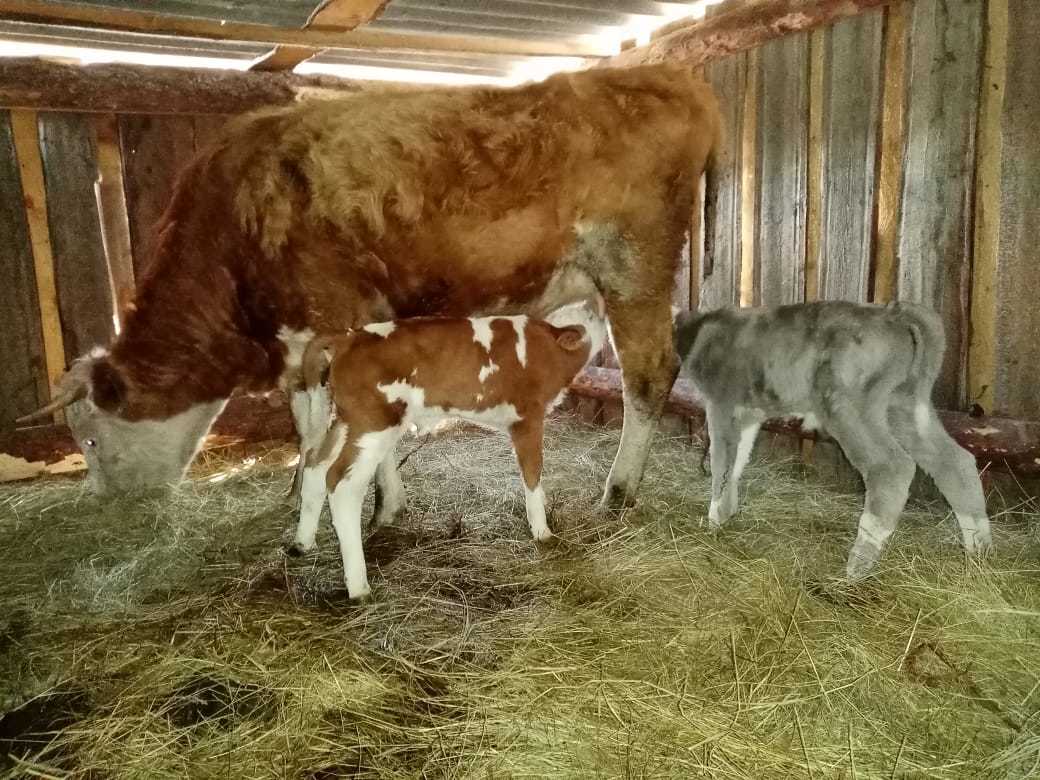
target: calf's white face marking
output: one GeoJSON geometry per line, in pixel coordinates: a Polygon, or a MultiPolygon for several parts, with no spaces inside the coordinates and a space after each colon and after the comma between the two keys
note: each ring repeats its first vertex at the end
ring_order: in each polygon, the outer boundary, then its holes
{"type": "Polygon", "coordinates": [[[384,337],[384,338],[393,333],[396,328],[396,324],[392,321],[387,322],[371,323],[363,327],[363,330],[370,333],[384,337]]]}

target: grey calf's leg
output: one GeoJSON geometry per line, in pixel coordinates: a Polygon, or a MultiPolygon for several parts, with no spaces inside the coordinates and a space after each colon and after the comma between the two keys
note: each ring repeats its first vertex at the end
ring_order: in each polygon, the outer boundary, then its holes
{"type": "Polygon", "coordinates": [[[857,536],[847,562],[847,577],[856,580],[866,576],[876,564],[887,540],[894,531],[906,502],[916,466],[912,458],[903,450],[890,431],[884,414],[868,414],[862,409],[852,404],[845,404],[827,416],[824,426],[840,445],[851,463],[862,474],[866,488],[866,497],[857,536]]]}
{"type": "Polygon", "coordinates": [[[710,440],[711,488],[711,497],[708,515],[709,527],[714,530],[727,521],[735,509],[732,500],[731,484],[740,443],[740,430],[731,410],[708,404],[706,414],[710,440]]]}
{"type": "Polygon", "coordinates": [[[914,459],[933,480],[953,511],[960,527],[964,549],[970,554],[985,552],[992,544],[990,525],[986,510],[984,493],[974,457],[964,449],[948,434],[931,405],[918,402],[911,398],[900,398],[891,409],[896,437],[914,459]]]}
{"type": "Polygon", "coordinates": [[[391,448],[378,466],[376,474],[376,482],[374,500],[374,521],[377,526],[390,525],[406,511],[407,498],[405,488],[397,467],[396,448],[391,448]]]}

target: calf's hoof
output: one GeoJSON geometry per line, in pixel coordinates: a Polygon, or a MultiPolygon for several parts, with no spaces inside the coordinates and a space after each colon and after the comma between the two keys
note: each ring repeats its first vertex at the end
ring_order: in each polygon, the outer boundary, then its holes
{"type": "Polygon", "coordinates": [[[375,526],[379,527],[395,525],[404,520],[407,515],[407,507],[401,507],[393,511],[390,511],[383,508],[376,512],[373,519],[375,526]]]}
{"type": "Polygon", "coordinates": [[[285,553],[289,557],[297,558],[302,557],[308,553],[313,547],[308,548],[298,542],[294,542],[285,549],[285,553]]]}
{"type": "Polygon", "coordinates": [[[352,605],[361,606],[369,604],[374,602],[374,597],[370,588],[366,588],[364,591],[349,595],[349,601],[352,605]]]}
{"type": "Polygon", "coordinates": [[[880,550],[870,545],[857,542],[852,551],[847,562],[846,571],[847,579],[851,582],[857,582],[863,580],[873,572],[880,556],[880,550]]]}

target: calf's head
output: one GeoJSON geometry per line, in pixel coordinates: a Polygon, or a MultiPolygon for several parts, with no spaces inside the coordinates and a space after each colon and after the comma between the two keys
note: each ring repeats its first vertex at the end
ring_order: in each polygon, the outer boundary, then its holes
{"type": "Polygon", "coordinates": [[[51,402],[39,410],[18,420],[23,423],[44,417],[65,407],[68,425],[87,462],[89,483],[97,494],[112,495],[168,487],[181,479],[224,401],[216,401],[199,404],[181,413],[162,419],[126,419],[127,391],[126,382],[104,352],[96,351],[74,363],[59,382],[51,402]]]}

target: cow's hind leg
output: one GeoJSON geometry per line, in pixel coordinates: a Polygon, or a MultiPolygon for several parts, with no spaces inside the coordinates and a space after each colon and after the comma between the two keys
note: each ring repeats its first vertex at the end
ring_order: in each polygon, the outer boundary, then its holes
{"type": "Polygon", "coordinates": [[[541,481],[543,454],[543,419],[523,420],[513,425],[510,430],[514,450],[524,483],[526,512],[532,536],[538,541],[545,541],[552,537],[552,533],[548,525],[545,510],[545,496],[541,481]]]}
{"type": "Polygon", "coordinates": [[[825,417],[825,427],[838,443],[851,463],[863,476],[866,489],[865,505],[860,520],[858,533],[847,562],[847,576],[851,581],[867,576],[876,564],[887,541],[895,529],[909,494],[909,490],[916,468],[915,462],[899,444],[890,431],[885,413],[870,414],[856,404],[842,404],[825,417]]]}
{"type": "Polygon", "coordinates": [[[992,545],[990,525],[986,510],[985,498],[975,459],[968,451],[958,445],[946,431],[932,406],[908,397],[900,397],[892,406],[893,429],[900,442],[920,466],[932,479],[951,507],[959,524],[964,548],[970,554],[985,552],[992,545]]]}
{"type": "Polygon", "coordinates": [[[671,311],[667,298],[633,301],[609,297],[606,303],[613,342],[622,370],[624,414],[621,441],[607,480],[601,503],[601,507],[615,509],[633,505],[641,481],[652,440],[669,393],[678,371],[678,362],[673,348],[671,311]]]}
{"type": "Polygon", "coordinates": [[[379,431],[366,433],[358,437],[350,432],[339,456],[330,469],[327,479],[333,525],[339,541],[344,570],[344,579],[350,600],[365,599],[370,593],[362,541],[361,516],[364,497],[380,463],[393,448],[400,434],[395,427],[379,431]]]}

